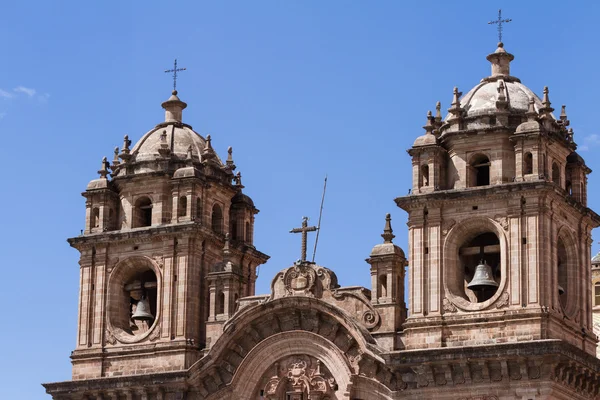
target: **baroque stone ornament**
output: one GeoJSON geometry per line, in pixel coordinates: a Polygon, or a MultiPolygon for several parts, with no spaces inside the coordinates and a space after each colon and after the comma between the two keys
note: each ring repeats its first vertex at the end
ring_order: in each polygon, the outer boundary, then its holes
{"type": "Polygon", "coordinates": [[[508,306],[509,302],[509,297],[510,297],[508,292],[504,292],[498,299],[496,302],[496,308],[499,309],[508,306]]]}
{"type": "Polygon", "coordinates": [[[278,400],[290,397],[283,397],[295,394],[304,396],[300,398],[327,398],[328,395],[333,395],[337,388],[335,380],[319,360],[313,357],[305,355],[295,355],[279,361],[274,364],[275,375],[269,377],[263,387],[262,392],[265,399],[274,400],[278,400]]]}
{"type": "Polygon", "coordinates": [[[447,312],[456,312],[457,310],[456,306],[447,298],[444,298],[443,301],[443,310],[447,312]]]}
{"type": "Polygon", "coordinates": [[[293,295],[301,293],[312,298],[314,294],[312,291],[316,278],[316,271],[305,264],[299,263],[288,269],[283,276],[283,279],[287,295],[293,295]]]}
{"type": "Polygon", "coordinates": [[[507,217],[505,216],[496,215],[495,217],[496,223],[497,221],[499,225],[500,224],[505,231],[508,231],[509,225],[509,221],[507,217]]]}
{"type": "Polygon", "coordinates": [[[442,224],[442,234],[445,235],[450,231],[455,224],[457,222],[453,219],[446,219],[442,224]]]}

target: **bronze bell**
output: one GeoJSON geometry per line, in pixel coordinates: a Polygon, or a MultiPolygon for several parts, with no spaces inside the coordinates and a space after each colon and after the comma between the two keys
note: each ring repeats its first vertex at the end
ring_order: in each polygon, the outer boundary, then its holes
{"type": "Polygon", "coordinates": [[[149,321],[154,320],[154,316],[150,313],[150,305],[148,299],[144,296],[137,302],[137,306],[135,311],[131,318],[134,320],[145,321],[149,321]]]}
{"type": "Polygon", "coordinates": [[[467,286],[470,290],[477,291],[496,288],[500,285],[493,279],[492,267],[482,260],[476,267],[473,278],[467,286]]]}
{"type": "Polygon", "coordinates": [[[559,284],[558,287],[558,291],[559,295],[563,295],[565,292],[564,288],[559,284]]]}

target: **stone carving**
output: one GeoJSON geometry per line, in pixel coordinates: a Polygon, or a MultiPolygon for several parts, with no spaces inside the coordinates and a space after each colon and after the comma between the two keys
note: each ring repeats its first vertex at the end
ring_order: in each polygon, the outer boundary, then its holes
{"type": "Polygon", "coordinates": [[[443,310],[447,312],[456,312],[457,310],[456,306],[447,298],[444,298],[443,301],[443,310]]]}
{"type": "Polygon", "coordinates": [[[163,269],[164,265],[164,257],[160,255],[155,255],[152,257],[155,262],[160,269],[163,269]]]}
{"type": "Polygon", "coordinates": [[[334,379],[318,359],[305,355],[296,355],[280,361],[274,364],[275,374],[266,380],[263,391],[265,399],[281,399],[282,395],[291,392],[308,395],[309,399],[314,396],[320,398],[334,393],[337,389],[337,385],[334,379]]]}
{"type": "Polygon", "coordinates": [[[496,303],[496,308],[499,309],[508,306],[509,302],[509,297],[510,297],[508,292],[504,292],[498,299],[496,303]]]}
{"type": "Polygon", "coordinates": [[[154,328],[150,335],[148,337],[149,341],[153,342],[153,341],[157,340],[160,336],[161,331],[161,327],[160,324],[157,324],[154,328]]]}
{"type": "Polygon", "coordinates": [[[314,297],[313,289],[317,275],[316,271],[308,265],[300,263],[286,270],[283,276],[283,280],[286,291],[286,295],[293,296],[291,295],[302,294],[310,297],[314,297]]]}
{"type": "Polygon", "coordinates": [[[117,340],[113,333],[110,329],[106,329],[105,334],[106,343],[111,345],[115,345],[117,341],[117,340]]]}
{"type": "Polygon", "coordinates": [[[528,367],[528,375],[529,379],[539,379],[541,375],[541,370],[539,366],[534,365],[528,367]]]}
{"type": "Polygon", "coordinates": [[[446,219],[442,224],[442,234],[445,235],[450,231],[455,224],[457,222],[453,219],[446,219]]]}
{"type": "Polygon", "coordinates": [[[496,222],[498,222],[502,227],[505,231],[508,231],[509,226],[509,222],[507,217],[505,216],[496,215],[495,218],[496,222]]]}

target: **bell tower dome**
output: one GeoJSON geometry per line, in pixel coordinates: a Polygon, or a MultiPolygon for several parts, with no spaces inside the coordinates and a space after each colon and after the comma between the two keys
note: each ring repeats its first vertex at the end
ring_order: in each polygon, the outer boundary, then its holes
{"type": "Polygon", "coordinates": [[[243,191],[240,174],[235,172],[231,147],[226,162],[222,162],[213,147],[210,135],[203,137],[182,121],[182,113],[186,106],[174,90],[171,97],[161,105],[165,110],[165,120],[147,133],[132,147],[129,137],[125,136],[123,147],[115,149],[112,165],[105,157],[102,161],[98,179],[91,181],[83,195],[86,199],[86,225],[82,235],[69,239],[69,244],[81,252],[78,341],[72,354],[73,380],[79,380],[185,370],[201,357],[220,332],[222,323],[216,327],[212,310],[219,306],[210,286],[210,274],[221,266],[235,265],[228,310],[233,314],[238,296],[253,296],[257,267],[269,258],[252,245],[254,218],[258,211],[251,199],[243,191]],[[236,227],[236,234],[229,240],[228,229],[236,227]]]}
{"type": "Polygon", "coordinates": [[[564,106],[559,119],[555,118],[546,87],[541,98],[510,73],[510,64],[514,57],[499,43],[496,51],[486,57],[492,63],[492,73],[464,95],[456,87],[446,119],[437,119],[429,112],[424,135],[417,138],[409,151],[413,166],[413,188],[410,194],[396,199],[397,205],[408,212],[409,240],[409,300],[408,316],[404,325],[403,341],[407,349],[466,346],[546,339],[563,340],[591,354],[596,353],[596,338],[592,331],[591,295],[584,282],[590,282],[590,259],[591,229],[600,225],[600,217],[586,206],[587,176],[591,171],[578,154],[564,106]]]}

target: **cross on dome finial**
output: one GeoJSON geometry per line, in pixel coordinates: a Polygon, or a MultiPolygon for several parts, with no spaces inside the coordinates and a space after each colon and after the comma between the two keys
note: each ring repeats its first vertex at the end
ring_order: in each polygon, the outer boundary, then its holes
{"type": "Polygon", "coordinates": [[[502,29],[503,31],[502,24],[504,23],[508,23],[512,21],[512,19],[502,19],[501,9],[499,9],[498,12],[498,19],[493,21],[489,21],[488,24],[493,25],[493,24],[497,24],[498,38],[499,39],[499,47],[503,47],[500,44],[502,44],[502,29]]]}
{"type": "Polygon", "coordinates": [[[177,68],[177,59],[174,60],[174,65],[173,69],[166,70],[163,72],[168,73],[173,73],[172,78],[173,76],[173,94],[176,95],[176,86],[177,76],[177,72],[184,71],[187,69],[185,68],[177,68]]]}

